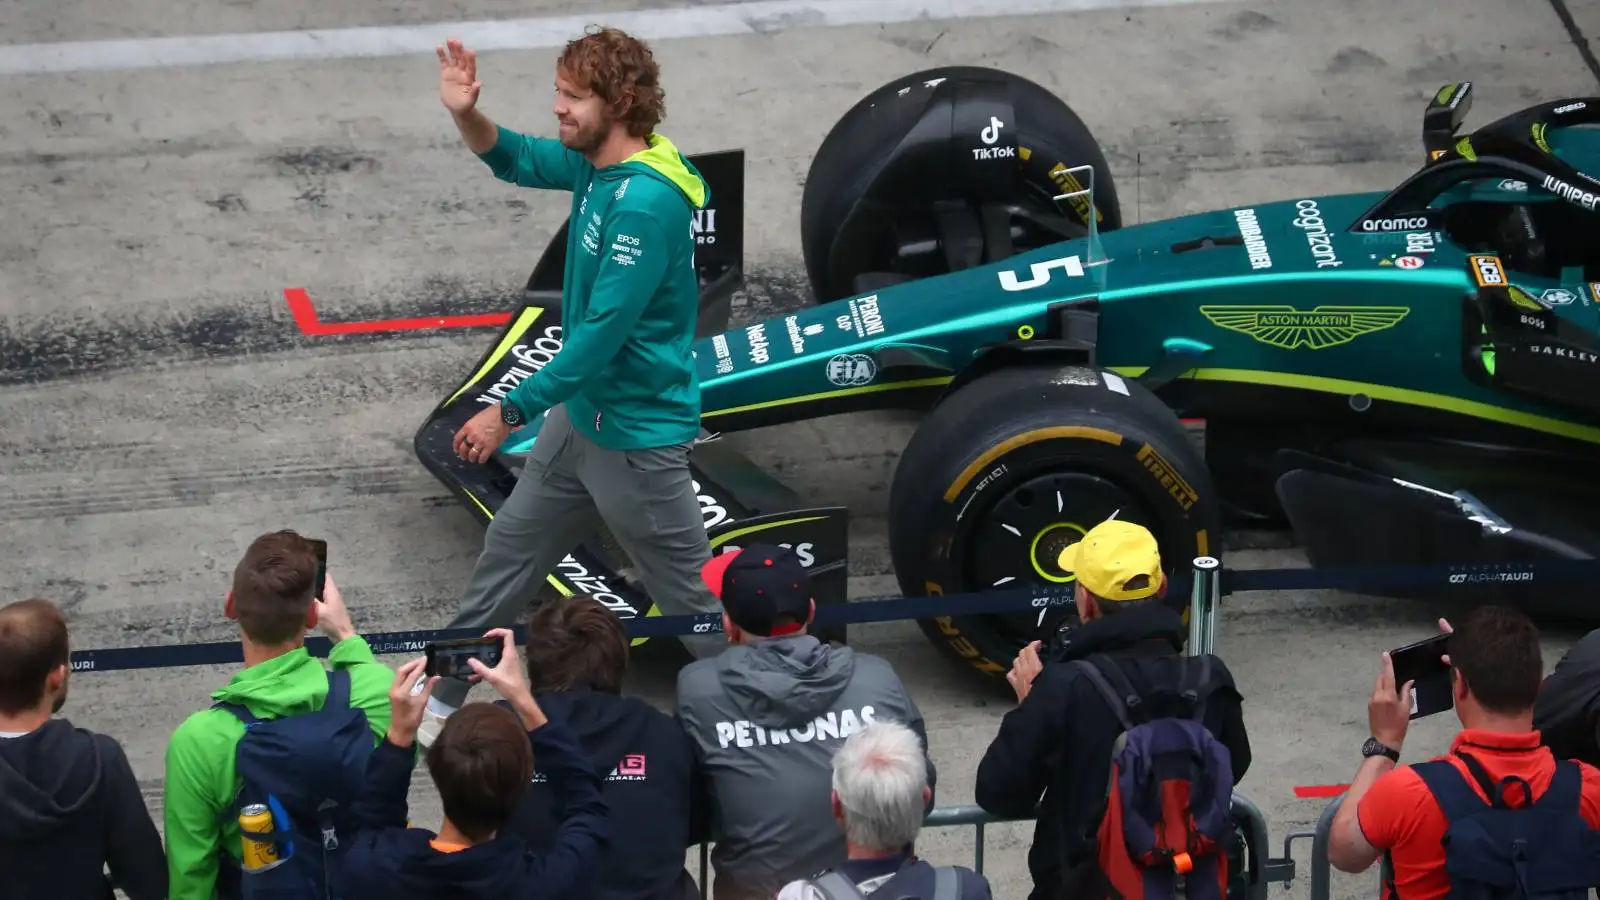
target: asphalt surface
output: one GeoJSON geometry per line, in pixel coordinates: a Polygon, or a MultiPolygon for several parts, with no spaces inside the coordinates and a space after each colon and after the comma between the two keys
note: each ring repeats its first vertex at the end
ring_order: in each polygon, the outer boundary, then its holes
{"type": "MultiPolygon", "coordinates": [[[[414,459],[409,440],[425,413],[492,340],[485,330],[357,339],[303,337],[292,322],[281,291],[303,286],[326,321],[503,310],[566,212],[566,199],[499,184],[462,147],[436,95],[437,60],[424,55],[9,76],[0,86],[0,429],[0,597],[49,596],[67,607],[77,648],[229,639],[221,608],[230,568],[256,534],[288,525],[332,540],[332,569],[364,631],[435,627],[447,618],[479,547],[481,531],[414,459]]],[[[669,89],[666,133],[689,151],[746,148],[749,286],[735,308],[736,323],[802,304],[797,209],[809,159],[834,120],[862,95],[901,74],[941,64],[995,65],[1034,78],[1072,103],[1105,146],[1130,221],[1316,193],[1385,188],[1420,161],[1420,116],[1428,96],[1449,80],[1475,81],[1477,123],[1539,100],[1600,92],[1600,80],[1579,49],[1600,34],[1600,7],[1574,3],[1569,25],[1548,0],[1483,0],[1446,9],[1425,0],[1284,0],[825,28],[797,15],[751,35],[657,41],[669,89]]],[[[1286,831],[1311,827],[1326,800],[1296,798],[1294,785],[1343,783],[1355,770],[1378,653],[1432,633],[1437,608],[1332,594],[1240,596],[1227,600],[1217,642],[1244,690],[1256,761],[1241,787],[1268,815],[1276,857],[1286,831]]],[[[588,13],[563,0],[281,4],[66,0],[0,7],[8,44],[588,13]]],[[[868,414],[729,437],[814,502],[851,507],[853,594],[891,594],[883,514],[887,483],[911,422],[868,414]]],[[[1010,702],[940,656],[911,623],[856,626],[855,646],[891,659],[927,715],[944,804],[970,803],[973,771],[1010,702]]],[[[158,815],[165,736],[230,675],[225,667],[75,675],[68,716],[121,739],[158,815]]],[[[482,54],[483,109],[512,127],[547,129],[551,48],[482,54]]],[[[1029,825],[989,828],[985,866],[999,896],[1025,896],[1029,825]]],[[[1300,566],[1299,553],[1236,540],[1224,560],[1238,568],[1300,566]]],[[[929,833],[921,849],[935,859],[970,862],[972,832],[929,833]]],[[[1443,750],[1456,726],[1449,716],[1415,726],[1407,757],[1443,750]]],[[[630,688],[664,705],[670,701],[671,670],[644,665],[630,688]]],[[[419,771],[414,802],[418,822],[438,821],[431,785],[419,771]]],[[[1373,874],[1334,879],[1338,897],[1367,896],[1377,883],[1373,874]]],[[[1571,629],[1548,634],[1547,666],[1578,636],[1571,629]]],[[[1294,895],[1305,896],[1308,844],[1300,843],[1294,895]]]]}

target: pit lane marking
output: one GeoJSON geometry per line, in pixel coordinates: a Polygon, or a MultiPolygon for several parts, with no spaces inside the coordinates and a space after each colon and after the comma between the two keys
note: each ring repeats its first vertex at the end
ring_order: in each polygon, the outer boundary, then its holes
{"type": "Polygon", "coordinates": [[[593,11],[582,14],[515,19],[444,22],[402,26],[373,26],[24,44],[0,46],[0,75],[13,75],[155,68],[267,61],[422,56],[432,59],[435,47],[447,37],[458,37],[478,52],[558,48],[592,22],[602,21],[648,40],[685,39],[784,32],[799,27],[838,27],[962,19],[996,18],[1141,7],[1213,4],[1223,0],[758,0],[715,5],[638,10],[593,11]]]}
{"type": "Polygon", "coordinates": [[[325,323],[320,320],[308,292],[302,288],[288,288],[283,291],[284,297],[296,325],[304,336],[317,337],[351,334],[479,327],[500,327],[510,321],[511,313],[495,313],[325,323]]]}

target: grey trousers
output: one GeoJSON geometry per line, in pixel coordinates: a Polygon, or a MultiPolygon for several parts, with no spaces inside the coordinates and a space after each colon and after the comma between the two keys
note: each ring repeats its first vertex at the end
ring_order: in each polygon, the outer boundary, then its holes
{"type": "MultiPolygon", "coordinates": [[[[700,569],[710,556],[708,537],[687,462],[691,444],[622,452],[600,446],[573,430],[563,404],[551,409],[512,492],[488,525],[484,543],[455,617],[447,628],[516,628],[518,618],[562,559],[604,523],[638,568],[647,591],[664,615],[719,612],[721,606],[700,579],[700,569]]],[[[697,659],[715,655],[728,647],[724,634],[682,635],[681,642],[697,659]]],[[[433,696],[456,708],[463,703],[471,687],[466,681],[447,677],[434,686],[433,696]]]]}

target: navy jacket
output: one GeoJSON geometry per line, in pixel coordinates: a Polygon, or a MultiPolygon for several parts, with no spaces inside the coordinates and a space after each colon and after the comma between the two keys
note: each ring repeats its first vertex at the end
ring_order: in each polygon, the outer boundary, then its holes
{"type": "MultiPolygon", "coordinates": [[[[685,864],[686,851],[705,838],[705,804],[692,742],[679,721],[637,698],[586,690],[538,694],[537,701],[549,717],[561,719],[575,733],[594,771],[604,776],[602,794],[609,812],[610,848],[602,859],[597,889],[588,895],[573,894],[572,900],[680,900],[698,896],[698,889],[685,864]]],[[[534,781],[507,830],[525,836],[535,848],[544,849],[560,836],[559,792],[547,776],[542,757],[536,752],[534,781]]]]}
{"type": "Polygon", "coordinates": [[[524,839],[505,828],[494,840],[453,853],[432,848],[433,831],[405,827],[407,794],[415,761],[413,752],[385,741],[373,752],[357,813],[363,820],[344,861],[346,900],[434,900],[437,896],[459,900],[555,900],[588,894],[593,889],[609,839],[608,812],[600,791],[601,779],[588,763],[570,728],[558,718],[528,734],[541,771],[547,773],[556,789],[562,823],[545,851],[535,851],[524,839]]]}
{"type": "Polygon", "coordinates": [[[46,897],[56,900],[113,900],[113,880],[131,900],[165,900],[168,893],[168,873],[161,839],[122,747],[114,738],[74,726],[68,719],[53,719],[26,735],[0,738],[0,899],[46,897]],[[109,866],[111,879],[102,872],[109,866]]]}

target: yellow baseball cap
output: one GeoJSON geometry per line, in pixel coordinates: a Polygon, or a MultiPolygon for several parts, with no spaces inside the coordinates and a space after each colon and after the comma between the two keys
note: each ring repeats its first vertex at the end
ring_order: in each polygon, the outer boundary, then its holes
{"type": "Polygon", "coordinates": [[[1158,593],[1164,579],[1157,542],[1150,530],[1134,523],[1113,519],[1102,522],[1088,531],[1080,541],[1064,549],[1057,560],[1060,568],[1075,575],[1085,588],[1099,598],[1114,602],[1146,599],[1158,593]],[[1147,585],[1130,590],[1123,587],[1127,582],[1141,575],[1148,577],[1147,585]]]}

